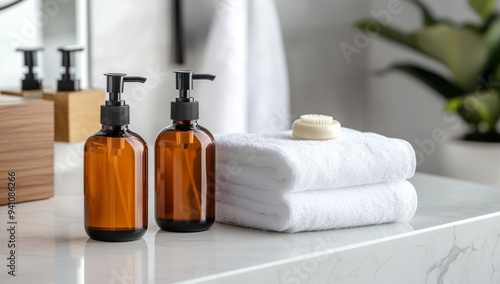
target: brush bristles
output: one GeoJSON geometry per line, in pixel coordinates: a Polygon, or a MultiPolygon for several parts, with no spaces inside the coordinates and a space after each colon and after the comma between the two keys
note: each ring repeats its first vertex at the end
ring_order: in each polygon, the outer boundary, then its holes
{"type": "Polygon", "coordinates": [[[312,125],[329,125],[333,123],[333,117],[325,115],[315,114],[305,114],[307,115],[302,115],[300,118],[302,123],[312,125]]]}

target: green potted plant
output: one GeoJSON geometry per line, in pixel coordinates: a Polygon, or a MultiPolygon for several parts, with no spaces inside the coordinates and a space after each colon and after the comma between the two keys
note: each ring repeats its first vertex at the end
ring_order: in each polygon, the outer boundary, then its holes
{"type": "Polygon", "coordinates": [[[437,19],[420,0],[412,1],[422,11],[423,23],[422,27],[409,33],[404,32],[398,29],[372,19],[360,21],[356,24],[357,28],[373,37],[377,35],[398,44],[410,49],[442,64],[448,71],[445,75],[414,63],[402,63],[393,65],[387,69],[381,71],[397,70],[405,73],[424,83],[436,93],[446,100],[446,110],[457,113],[469,127],[469,131],[464,135],[463,140],[481,142],[500,142],[500,136],[496,126],[500,116],[500,16],[493,12],[496,0],[468,0],[471,7],[479,16],[481,20],[479,24],[467,23],[454,23],[447,20],[437,19]]]}

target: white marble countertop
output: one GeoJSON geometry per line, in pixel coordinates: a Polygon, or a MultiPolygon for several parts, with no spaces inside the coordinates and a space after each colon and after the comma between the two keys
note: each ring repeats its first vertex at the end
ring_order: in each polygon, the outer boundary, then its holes
{"type": "MultiPolygon", "coordinates": [[[[10,276],[6,265],[8,233],[7,206],[0,207],[0,259],[0,283],[169,283],[173,282],[248,283],[301,283],[306,282],[315,283],[335,281],[342,283],[363,283],[363,270],[375,265],[372,272],[366,272],[372,283],[386,283],[388,276],[398,280],[398,271],[405,273],[404,261],[399,261],[397,253],[401,253],[403,258],[414,256],[416,278],[405,283],[422,283],[418,277],[430,283],[462,283],[442,281],[462,278],[453,269],[464,270],[457,264],[470,246],[466,244],[482,239],[471,233],[479,230],[485,237],[479,249],[473,249],[465,259],[476,257],[474,253],[485,247],[483,258],[490,259],[489,281],[500,281],[500,246],[496,246],[500,235],[500,189],[424,174],[417,174],[411,181],[417,190],[419,198],[419,206],[415,217],[409,223],[397,223],[338,230],[292,234],[268,232],[219,224],[215,224],[211,230],[198,233],[172,233],[161,231],[155,223],[151,211],[148,231],[142,240],[124,243],[106,243],[90,240],[85,233],[83,226],[83,199],[81,188],[61,188],[60,181],[54,198],[16,205],[16,277],[10,276]],[[437,250],[428,246],[425,252],[411,251],[427,244],[422,238],[432,238],[431,244],[438,245],[438,238],[447,238],[440,247],[450,246],[435,261],[431,255],[437,250]],[[418,257],[430,261],[425,271],[419,271],[418,257]],[[463,249],[458,243],[464,235],[473,241],[465,241],[463,249]],[[386,251],[399,250],[384,258],[386,251]],[[478,230],[467,226],[478,223],[478,230]],[[490,235],[496,234],[496,238],[490,239],[490,235]],[[329,268],[323,268],[330,263],[329,268]],[[452,232],[445,229],[452,228],[452,232]]],[[[66,177],[65,183],[74,184],[75,178],[66,177]]]]}

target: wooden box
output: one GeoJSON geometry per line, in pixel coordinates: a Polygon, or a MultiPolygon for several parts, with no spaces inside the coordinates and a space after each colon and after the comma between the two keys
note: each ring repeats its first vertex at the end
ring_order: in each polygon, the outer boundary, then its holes
{"type": "Polygon", "coordinates": [[[28,98],[36,98],[41,99],[43,95],[43,91],[41,90],[21,90],[9,89],[5,89],[7,90],[2,90],[1,89],[0,94],[16,96],[28,98]]]}
{"type": "Polygon", "coordinates": [[[66,142],[71,142],[84,141],[92,134],[101,128],[100,119],[100,106],[105,102],[105,93],[101,90],[94,90],[90,89],[74,92],[47,92],[43,93],[43,99],[53,101],[54,105],[55,137],[55,141],[66,142]]]}
{"type": "Polygon", "coordinates": [[[8,203],[9,188],[15,188],[15,203],[48,198],[53,196],[54,192],[54,146],[53,139],[54,135],[53,124],[53,103],[49,101],[11,96],[0,95],[0,206],[8,203]],[[13,179],[8,173],[14,173],[15,184],[9,184],[13,179]]]}

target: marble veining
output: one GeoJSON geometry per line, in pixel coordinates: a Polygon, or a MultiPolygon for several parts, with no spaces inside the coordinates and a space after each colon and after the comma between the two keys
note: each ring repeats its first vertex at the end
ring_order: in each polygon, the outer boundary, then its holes
{"type": "Polygon", "coordinates": [[[500,283],[500,251],[498,244],[500,237],[500,214],[494,217],[480,219],[444,228],[429,231],[424,234],[410,233],[405,237],[384,240],[355,248],[310,256],[292,260],[257,270],[245,271],[238,275],[228,275],[223,278],[211,279],[207,283],[233,283],[242,279],[259,279],[263,283],[414,283],[500,283]]]}

